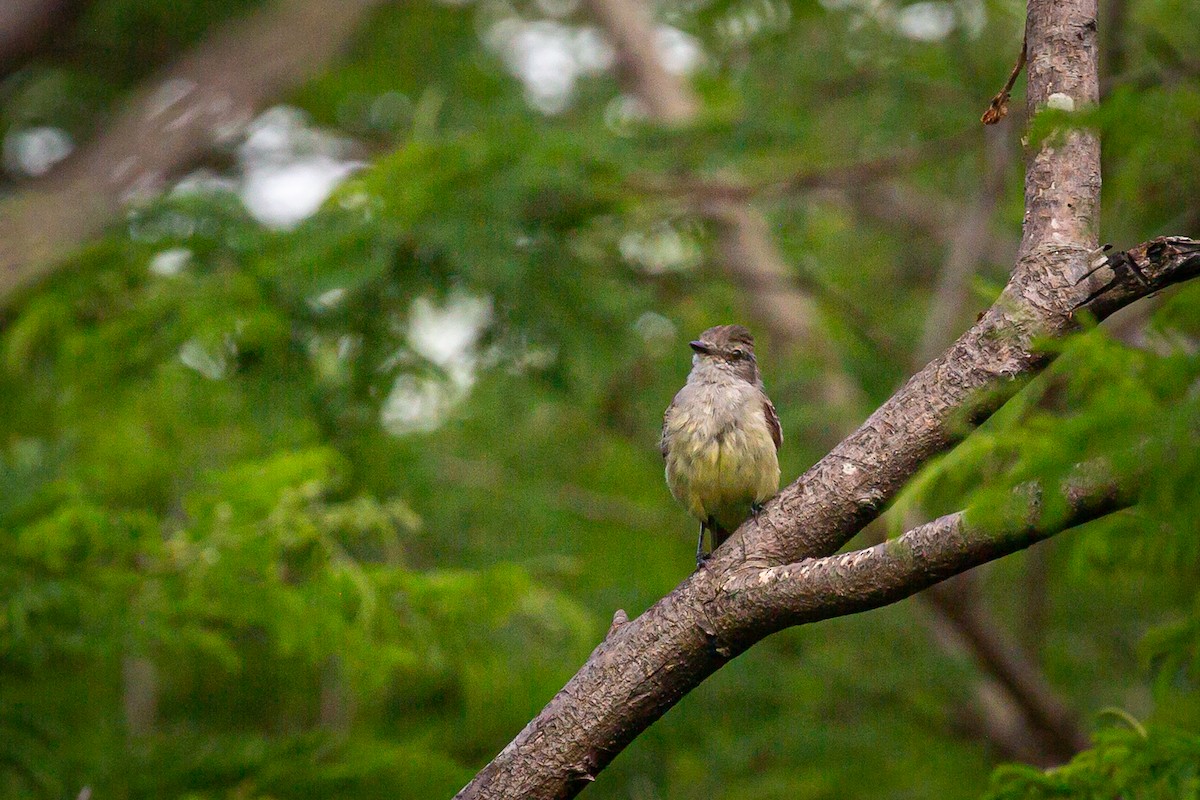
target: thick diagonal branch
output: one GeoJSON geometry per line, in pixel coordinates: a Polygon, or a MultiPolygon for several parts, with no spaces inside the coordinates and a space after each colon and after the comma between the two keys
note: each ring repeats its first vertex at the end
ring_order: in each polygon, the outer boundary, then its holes
{"type": "Polygon", "coordinates": [[[0,306],[11,299],[15,292],[43,278],[66,255],[114,219],[129,199],[158,192],[165,182],[197,161],[217,144],[237,134],[260,108],[283,92],[315,74],[344,47],[368,11],[386,0],[283,0],[252,15],[229,23],[143,87],[95,140],[68,161],[48,182],[0,204],[0,306]]]}
{"type": "MultiPolygon", "coordinates": [[[[835,512],[856,499],[807,494],[799,481],[787,490],[797,492],[791,506],[775,503],[718,550],[712,560],[641,616],[617,627],[555,699],[458,795],[463,798],[564,798],[573,796],[630,741],[695,686],[737,654],[780,626],[763,621],[767,613],[760,609],[748,616],[723,612],[736,593],[748,591],[756,582],[799,569],[785,560],[772,565],[756,548],[782,540],[797,562],[831,555],[862,521],[862,516],[823,518],[818,511],[835,512]],[[797,518],[812,520],[817,537],[797,525],[797,518]],[[742,560],[740,536],[745,540],[748,558],[742,560]]],[[[904,553],[914,584],[904,583],[894,561],[875,555],[869,563],[883,569],[878,586],[853,590],[822,583],[820,591],[836,592],[820,613],[843,614],[890,602],[955,573],[1024,546],[1040,537],[1041,527],[1021,523],[995,542],[957,517],[934,522],[952,533],[950,550],[922,550],[932,535],[908,540],[923,544],[904,553]],[[952,552],[962,545],[965,561],[956,561],[952,552]]],[[[1200,241],[1174,238],[1155,240],[1109,260],[1116,266],[1128,260],[1133,266],[1101,267],[1086,283],[1068,290],[1075,297],[1098,275],[1111,286],[1087,307],[1099,315],[1172,283],[1200,274],[1200,241]]],[[[793,623],[820,618],[810,600],[796,598],[796,606],[781,602],[780,613],[793,623]]],[[[1096,515],[1115,502],[1111,493],[1079,493],[1079,513],[1096,515]]],[[[994,369],[994,389],[1006,388],[1017,375],[994,368],[1000,355],[987,355],[989,361],[970,368],[994,369]]],[[[909,469],[908,462],[883,451],[872,468],[880,472],[909,469]]],[[[865,468],[842,460],[848,479],[865,468]]],[[[930,423],[919,417],[903,423],[927,431],[930,423]]],[[[828,563],[837,571],[855,566],[837,557],[828,563]]],[[[1018,347],[1015,341],[1001,339],[1001,356],[1018,347]]],[[[1036,370],[1046,359],[1029,357],[1026,373],[1036,370]]],[[[945,402],[937,391],[925,391],[932,403],[945,402]]],[[[931,368],[946,373],[946,355],[931,368]]],[[[970,398],[965,396],[958,409],[968,408],[970,398]]],[[[978,407],[991,408],[994,400],[978,407]]]]}
{"type": "MultiPolygon", "coordinates": [[[[1096,266],[1092,262],[1099,197],[1099,146],[1094,134],[1074,129],[1043,143],[1027,161],[1024,237],[1012,279],[994,306],[944,354],[920,371],[856,431],[737,532],[706,565],[641,616],[618,627],[544,710],[459,795],[465,798],[561,798],[573,796],[628,743],[698,683],[760,637],[763,631],[712,615],[732,580],[747,585],[766,569],[831,554],[875,516],[922,464],[960,439],[1015,391],[1019,380],[1043,368],[1049,357],[1035,345],[1041,338],[1060,336],[1074,329],[1081,310],[1102,317],[1137,298],[1200,273],[1200,243],[1178,237],[1154,240],[1096,266]]],[[[1095,0],[1030,0],[1027,19],[1031,116],[1054,94],[1064,95],[1078,109],[1096,101],[1095,0]]],[[[973,552],[991,548],[965,539],[959,543],[973,552]]],[[[945,561],[938,561],[927,571],[945,578],[945,561]]]]}
{"type": "Polygon", "coordinates": [[[644,616],[630,623],[621,614],[583,669],[522,734],[463,790],[459,797],[565,798],[576,795],[640,729],[605,727],[606,711],[614,703],[626,713],[656,717],[686,690],[763,637],[782,628],[865,611],[901,600],[946,578],[1021,549],[1056,534],[1131,505],[1147,473],[1115,477],[1095,464],[1088,464],[1059,489],[1063,503],[1044,503],[1042,487],[1031,483],[1013,491],[1001,515],[989,506],[983,523],[971,512],[951,514],[916,528],[896,539],[860,551],[720,576],[702,569],[644,616]],[[587,691],[589,679],[604,678],[605,693],[587,691]],[[1052,517],[1043,512],[1048,505],[1058,508],[1052,517]]]}
{"type": "MultiPolygon", "coordinates": [[[[765,219],[746,204],[750,193],[732,186],[698,181],[680,181],[670,187],[693,195],[718,226],[723,267],[742,289],[757,317],[770,327],[773,341],[787,350],[789,345],[819,352],[825,364],[837,364],[828,339],[820,330],[818,308],[772,245],[765,219]]],[[[1036,761],[1058,764],[1070,757],[1082,737],[1044,680],[997,637],[994,626],[980,626],[980,619],[955,606],[955,597],[947,591],[931,597],[931,606],[941,623],[953,628],[956,635],[946,641],[967,645],[984,668],[1001,672],[996,677],[1009,694],[1001,696],[1010,703],[1008,716],[1022,722],[1021,740],[1032,744],[1036,761]],[[1040,752],[1036,743],[1046,737],[1050,752],[1040,752]],[[1018,697],[1012,694],[1023,687],[1038,690],[1018,697]],[[1036,721],[1049,735],[1029,729],[1036,721]],[[1029,680],[1018,682],[1011,679],[1016,671],[1029,680]]],[[[969,294],[969,281],[992,238],[989,229],[993,209],[1001,192],[1010,149],[1001,130],[989,129],[985,134],[986,169],[981,192],[966,213],[957,213],[954,225],[944,218],[938,232],[949,229],[948,254],[939,278],[920,347],[918,367],[936,356],[951,339],[969,294]]],[[[648,14],[638,0],[591,0],[589,7],[616,43],[624,81],[660,121],[687,120],[698,104],[686,84],[666,72],[657,58],[648,14]]],[[[926,146],[878,160],[836,170],[802,174],[780,182],[776,191],[820,186],[858,186],[900,167],[909,167],[931,157],[926,146]]],[[[852,408],[861,398],[844,377],[830,370],[822,377],[826,407],[852,408]]],[[[968,142],[965,136],[937,143],[942,150],[968,142]]],[[[1007,737],[994,736],[997,746],[1006,747],[1007,737]]],[[[997,729],[996,720],[984,719],[985,728],[997,729]]],[[[829,427],[838,437],[845,432],[834,425],[829,427]]],[[[885,342],[872,332],[870,338],[881,344],[885,342]]],[[[871,328],[855,320],[866,333],[871,328]]]]}
{"type": "Polygon", "coordinates": [[[586,5],[589,12],[614,45],[618,75],[622,83],[643,106],[651,118],[668,124],[688,122],[694,118],[699,108],[699,101],[688,86],[666,68],[659,55],[657,39],[652,19],[645,5],[639,0],[587,0],[586,5]]]}

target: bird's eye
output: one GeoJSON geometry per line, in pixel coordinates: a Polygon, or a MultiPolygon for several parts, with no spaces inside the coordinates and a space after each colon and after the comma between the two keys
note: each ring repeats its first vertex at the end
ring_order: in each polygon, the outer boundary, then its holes
{"type": "Polygon", "coordinates": [[[745,351],[739,348],[732,350],[732,357],[739,360],[745,357],[745,351]]]}

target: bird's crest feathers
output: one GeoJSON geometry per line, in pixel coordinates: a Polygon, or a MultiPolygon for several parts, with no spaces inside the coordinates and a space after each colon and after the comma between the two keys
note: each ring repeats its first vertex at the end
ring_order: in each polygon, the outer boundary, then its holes
{"type": "Polygon", "coordinates": [[[714,326],[704,331],[700,336],[700,340],[712,346],[715,350],[722,351],[738,346],[742,347],[752,352],[754,347],[754,338],[750,331],[742,325],[733,324],[714,326]]]}

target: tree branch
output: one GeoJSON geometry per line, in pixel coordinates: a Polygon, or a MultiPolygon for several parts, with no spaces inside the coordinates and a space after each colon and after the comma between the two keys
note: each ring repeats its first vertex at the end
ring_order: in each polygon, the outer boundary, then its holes
{"type": "MultiPolygon", "coordinates": [[[[935,595],[944,591],[956,597],[963,593],[962,602],[971,602],[979,594],[958,592],[956,584],[964,581],[972,589],[979,579],[976,569],[931,587],[919,596],[928,600],[924,607],[934,613],[923,615],[935,639],[949,653],[964,654],[980,667],[973,687],[974,703],[957,707],[951,712],[950,731],[987,743],[995,759],[1020,762],[1048,768],[1062,763],[1064,759],[1057,754],[1057,747],[1042,730],[1035,727],[1012,694],[995,675],[996,665],[985,661],[965,628],[937,610],[935,595]]],[[[1036,549],[1029,552],[1028,559],[1043,550],[1036,549]]],[[[984,633],[999,633],[994,629],[984,629],[984,633]]]]}
{"type": "Polygon", "coordinates": [[[618,610],[605,641],[598,646],[582,669],[523,732],[460,792],[458,798],[566,798],[575,796],[633,737],[702,679],[762,638],[786,627],[857,613],[899,601],[946,578],[1021,549],[1063,531],[1129,506],[1135,497],[1139,475],[1123,484],[1092,469],[1083,470],[1061,489],[1067,511],[1048,521],[1043,514],[1043,494],[1035,484],[1015,489],[1001,525],[986,526],[973,522],[971,512],[954,513],[913,529],[897,539],[858,551],[773,567],[720,574],[701,569],[639,619],[630,621],[618,610]]]}
{"type": "Polygon", "coordinates": [[[699,109],[699,102],[689,86],[665,68],[659,55],[657,37],[651,17],[643,3],[638,0],[587,0],[586,4],[588,11],[612,41],[616,54],[618,77],[632,95],[643,105],[648,116],[657,121],[669,124],[687,123],[695,117],[699,109]]]}
{"type": "Polygon", "coordinates": [[[5,0],[0,6],[0,78],[7,76],[22,58],[37,50],[39,45],[65,26],[75,14],[81,4],[78,0],[5,0]]]}
{"type": "Polygon", "coordinates": [[[1026,43],[1023,37],[1021,49],[1015,64],[1002,90],[993,97],[988,108],[981,117],[981,123],[985,125],[993,125],[998,123],[1008,114],[1008,104],[1011,91],[1027,59],[1026,43]]]}
{"type": "Polygon", "coordinates": [[[753,312],[775,341],[783,347],[794,346],[817,358],[824,368],[820,378],[819,399],[830,410],[862,407],[863,393],[842,368],[836,350],[820,324],[820,314],[817,302],[799,287],[790,268],[774,245],[766,220],[761,213],[748,205],[730,201],[713,201],[705,205],[704,213],[717,227],[722,266],[750,299],[753,312]]]}
{"type": "Polygon", "coordinates": [[[630,179],[629,186],[635,191],[697,199],[701,201],[748,201],[755,197],[774,197],[817,189],[852,187],[877,182],[907,171],[937,158],[961,151],[977,142],[977,134],[973,128],[969,132],[930,141],[883,156],[847,163],[807,167],[786,176],[747,182],[685,176],[647,175],[630,179]]]}
{"type": "MultiPolygon", "coordinates": [[[[970,136],[958,135],[931,142],[882,157],[857,162],[804,169],[781,179],[747,182],[716,178],[653,175],[635,176],[626,182],[630,189],[639,193],[683,199],[701,207],[706,202],[721,201],[747,203],[756,198],[774,198],[803,194],[837,198],[860,214],[890,226],[907,225],[934,239],[954,241],[946,234],[959,228],[960,210],[941,197],[889,180],[893,176],[938,156],[957,151],[976,140],[973,128],[970,136]]],[[[995,234],[989,227],[982,234],[987,258],[996,264],[1010,261],[1016,248],[1016,239],[995,234]]]]}
{"type": "Polygon", "coordinates": [[[0,204],[0,306],[11,300],[15,293],[48,275],[62,258],[113,220],[128,200],[160,191],[166,181],[199,159],[215,145],[237,134],[261,107],[287,89],[313,76],[343,48],[367,12],[386,0],[285,0],[223,27],[142,88],[97,139],[66,162],[46,183],[0,204]]]}
{"type": "MultiPolygon", "coordinates": [[[[1068,709],[1029,660],[999,630],[961,579],[952,592],[950,583],[932,587],[926,596],[938,621],[951,631],[940,640],[948,649],[968,651],[982,668],[996,677],[990,703],[978,703],[982,729],[1007,755],[1050,765],[1065,762],[1087,742],[1068,709]],[[1013,740],[1024,743],[1020,752],[1011,749],[1013,740]]],[[[964,313],[970,289],[969,282],[990,243],[989,221],[1004,187],[1003,176],[1010,162],[1006,132],[990,127],[984,131],[985,168],[983,186],[976,199],[956,223],[944,226],[951,231],[946,259],[939,277],[918,353],[918,367],[937,355],[964,313]]],[[[787,190],[820,186],[854,185],[918,163],[929,155],[927,146],[859,164],[808,172],[771,184],[787,190]]],[[[754,300],[760,314],[806,319],[812,315],[811,303],[792,311],[778,305],[793,302],[792,282],[784,273],[770,285],[763,285],[765,274],[739,274],[739,283],[754,300]]],[[[729,208],[764,188],[708,181],[674,180],[667,184],[645,184],[651,188],[719,201],[729,208]]],[[[873,331],[869,321],[855,317],[856,305],[841,309],[874,345],[883,348],[890,343],[873,331]]],[[[814,332],[781,328],[774,338],[785,332],[792,340],[807,341],[814,332]]],[[[769,254],[757,259],[727,258],[727,265],[771,261],[769,254]]],[[[828,304],[832,300],[816,288],[797,283],[828,304]]],[[[938,143],[939,147],[963,142],[965,137],[938,143]]]]}
{"type": "Polygon", "coordinates": [[[951,624],[965,647],[1004,690],[1002,697],[1018,711],[1027,756],[1036,762],[1062,763],[1087,746],[1088,741],[1074,714],[1053,689],[1025,652],[1001,634],[995,621],[980,603],[982,599],[976,590],[961,594],[950,588],[954,580],[931,587],[923,596],[937,612],[951,624]]]}
{"type": "MultiPolygon", "coordinates": [[[[1073,129],[1058,140],[1044,142],[1028,161],[1025,192],[1026,215],[1022,241],[1013,275],[997,302],[941,356],[929,363],[829,454],[771,502],[757,524],[746,529],[744,547],[763,567],[834,552],[878,512],[926,460],[960,440],[974,423],[982,421],[1018,389],[1018,379],[1042,369],[1050,357],[1034,343],[1045,337],[1059,337],[1077,327],[1076,314],[1084,308],[1101,318],[1154,287],[1190,277],[1195,254],[1190,239],[1159,239],[1130,251],[1128,261],[1145,266],[1133,269],[1115,257],[1112,267],[1094,271],[1089,261],[1097,240],[1094,225],[1099,205],[1099,142],[1091,132],[1073,129]]],[[[1045,105],[1053,87],[1081,108],[1096,101],[1095,0],[1072,0],[1051,5],[1047,0],[1034,0],[1028,8],[1030,116],[1045,105]]]]}
{"type": "MultiPolygon", "coordinates": [[[[923,371],[944,376],[950,385],[942,387],[914,378],[865,425],[735,534],[708,563],[640,617],[618,626],[551,703],[458,795],[463,798],[571,798],[638,734],[711,673],[781,624],[718,612],[731,596],[791,562],[834,553],[886,499],[875,487],[890,485],[916,464],[898,450],[888,450],[887,441],[900,440],[919,452],[938,436],[953,439],[946,402],[957,397],[960,412],[972,403],[960,377],[982,372],[992,376],[990,389],[1011,391],[1014,378],[1044,366],[1045,356],[1032,353],[1014,331],[1000,328],[986,317],[953,348],[923,371]],[[983,330],[996,335],[998,352],[968,351],[962,343],[981,339],[983,330]],[[920,389],[931,403],[905,415],[898,413],[916,399],[908,395],[920,389]],[[769,560],[789,551],[795,557],[772,564],[769,560]],[[815,474],[822,489],[815,490],[805,481],[815,474]],[[880,420],[892,420],[893,430],[884,429],[880,420]],[[862,453],[853,460],[839,453],[862,453]]],[[[961,518],[944,518],[936,523],[965,554],[961,557],[932,547],[933,528],[910,540],[904,564],[886,558],[888,545],[869,558],[882,571],[874,585],[822,585],[822,590],[839,591],[819,612],[838,615],[884,604],[967,568],[1024,547],[1061,528],[1014,527],[998,539],[987,538],[961,518]]],[[[1200,242],[1176,237],[1156,240],[1110,258],[1111,263],[1132,265],[1097,270],[1093,275],[1112,271],[1110,285],[1085,308],[1099,315],[1200,272],[1200,242]]],[[[1077,492],[1067,498],[1080,510],[1077,522],[1103,512],[1114,495],[1077,492]]],[[[804,591],[779,609],[789,624],[821,618],[804,591]]],[[[1076,298],[1092,278],[1075,284],[1067,281],[1059,293],[1076,298]]],[[[860,569],[848,561],[827,561],[835,570],[860,569]]],[[[976,408],[991,409],[999,402],[994,397],[976,408]]],[[[1055,306],[1073,304],[1058,298],[1055,306]]]]}
{"type": "MultiPolygon", "coordinates": [[[[961,517],[940,520],[900,545],[888,543],[868,556],[836,556],[829,569],[801,575],[803,559],[828,557],[876,515],[923,463],[957,441],[1015,392],[1018,380],[1042,369],[1050,357],[1034,343],[1072,331],[1082,310],[1101,318],[1133,300],[1200,273],[1200,242],[1179,238],[1158,239],[1092,265],[1099,198],[1099,143],[1090,131],[1072,130],[1042,143],[1027,161],[1024,235],[1012,278],[995,305],[947,351],[917,374],[859,428],[718,548],[709,562],[641,616],[617,627],[544,710],[458,795],[463,798],[563,798],[573,796],[629,742],[708,675],[770,631],[785,625],[878,606],[957,572],[1044,538],[1027,520],[999,537],[986,536],[961,517]],[[760,611],[748,621],[719,613],[728,604],[745,602],[749,594],[760,611]],[[754,587],[765,576],[786,597],[777,604],[754,587]],[[860,576],[847,584],[838,570],[860,576]]],[[[1030,116],[1056,93],[1079,109],[1096,101],[1095,0],[1030,0],[1027,15],[1030,116]]],[[[1085,517],[1110,506],[1085,504],[1085,517]]]]}
{"type": "Polygon", "coordinates": [[[1025,486],[1013,493],[1016,508],[1008,509],[1009,521],[996,529],[971,523],[969,512],[956,512],[915,528],[897,538],[858,551],[802,561],[727,579],[715,605],[724,613],[737,614],[737,628],[763,635],[795,625],[871,610],[898,601],[950,577],[1022,549],[1065,530],[1128,507],[1134,499],[1133,487],[1080,475],[1063,492],[1069,512],[1053,522],[1043,522],[1043,499],[1037,487],[1025,486]]]}

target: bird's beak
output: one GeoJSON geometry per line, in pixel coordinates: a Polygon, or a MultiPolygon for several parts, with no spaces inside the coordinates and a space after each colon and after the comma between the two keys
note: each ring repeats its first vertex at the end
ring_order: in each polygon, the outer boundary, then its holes
{"type": "Polygon", "coordinates": [[[689,342],[689,346],[697,353],[704,354],[711,354],[712,350],[710,346],[704,342],[699,340],[689,342]]]}

